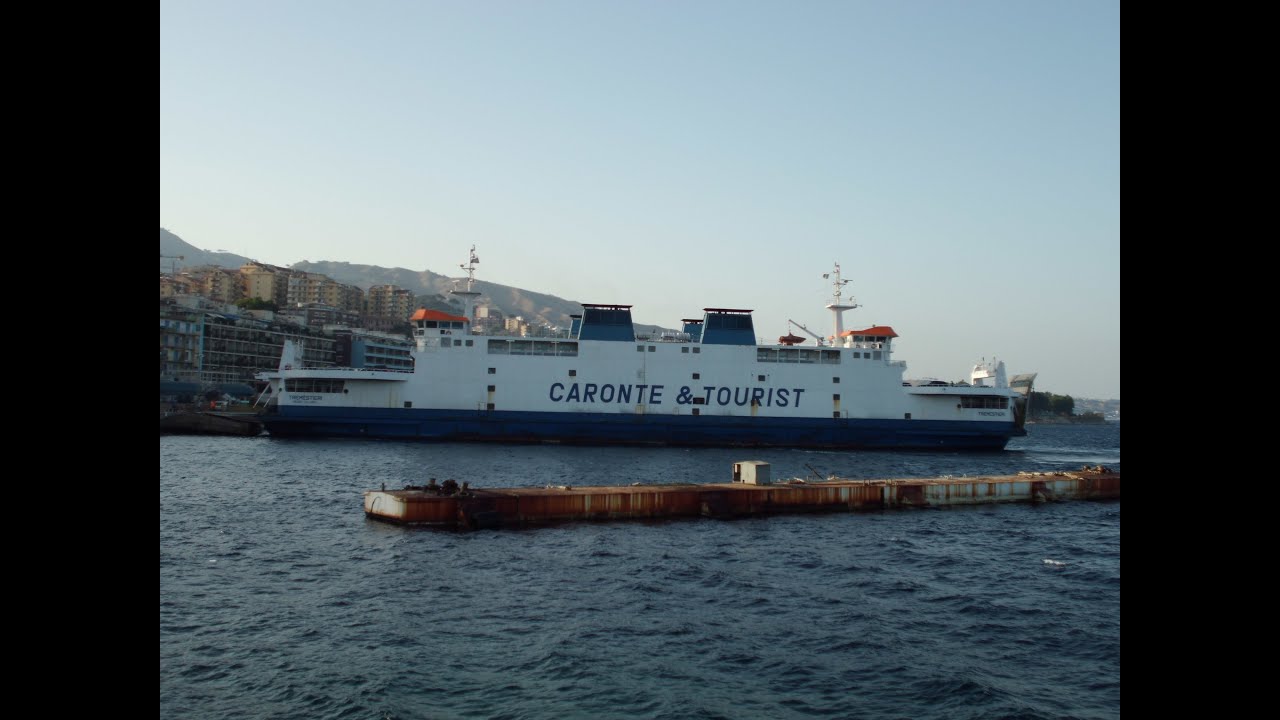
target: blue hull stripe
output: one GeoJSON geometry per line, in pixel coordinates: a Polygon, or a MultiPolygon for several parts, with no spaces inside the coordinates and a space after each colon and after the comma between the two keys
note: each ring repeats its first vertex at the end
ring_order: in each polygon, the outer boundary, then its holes
{"type": "Polygon", "coordinates": [[[285,406],[280,412],[259,417],[271,435],[285,437],[358,437],[450,441],[559,442],[569,444],[648,445],[740,447],[958,449],[1001,450],[1018,431],[1012,422],[729,417],[709,415],[608,414],[396,409],[326,408],[285,406]]]}

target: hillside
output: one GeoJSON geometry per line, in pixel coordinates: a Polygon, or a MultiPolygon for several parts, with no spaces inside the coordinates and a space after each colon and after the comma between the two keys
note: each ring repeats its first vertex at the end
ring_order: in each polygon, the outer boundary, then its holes
{"type": "MultiPolygon", "coordinates": [[[[447,295],[451,289],[465,287],[465,281],[434,273],[428,270],[415,271],[404,268],[389,268],[340,262],[297,262],[290,268],[325,275],[337,281],[367,289],[375,285],[390,284],[405,288],[419,296],[447,295]]],[[[530,322],[539,321],[561,327],[568,327],[570,320],[569,315],[581,312],[581,304],[551,295],[484,281],[476,280],[473,289],[482,294],[482,301],[496,308],[508,316],[520,315],[530,322]]]]}
{"type": "Polygon", "coordinates": [[[182,269],[205,265],[212,265],[231,268],[239,268],[252,259],[227,252],[209,251],[202,250],[184,241],[180,237],[160,227],[160,271],[165,274],[173,269],[181,271],[182,269]]]}
{"type": "MultiPolygon", "coordinates": [[[[359,287],[366,290],[375,285],[395,285],[411,291],[426,304],[435,305],[430,300],[438,295],[446,297],[451,289],[464,287],[465,282],[424,269],[420,271],[332,261],[304,262],[292,264],[291,269],[325,275],[339,282],[359,287]]],[[[566,328],[571,324],[569,315],[581,313],[581,303],[544,293],[478,280],[473,289],[481,293],[481,302],[497,309],[507,316],[522,316],[526,321],[566,328]]],[[[161,272],[168,272],[173,264],[179,270],[200,265],[213,265],[235,269],[252,260],[232,253],[201,250],[161,227],[160,236],[161,272]],[[184,260],[175,260],[164,256],[183,256],[184,260]]],[[[658,326],[636,324],[636,332],[645,333],[663,329],[658,326]]]]}

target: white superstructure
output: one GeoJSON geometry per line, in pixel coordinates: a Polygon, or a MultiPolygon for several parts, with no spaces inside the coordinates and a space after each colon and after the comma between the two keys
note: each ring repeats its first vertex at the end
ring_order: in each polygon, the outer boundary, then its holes
{"type": "Polygon", "coordinates": [[[286,349],[279,371],[271,374],[272,402],[263,422],[276,435],[343,435],[424,439],[802,447],[915,447],[1002,448],[1011,436],[1023,434],[1019,400],[1026,396],[1008,387],[1003,362],[976,365],[967,384],[904,382],[905,364],[892,358],[895,331],[886,325],[844,330],[843,313],[858,306],[841,298],[845,283],[838,266],[824,277],[833,278],[833,332],[829,345],[802,347],[794,335],[777,345],[757,345],[750,309],[706,308],[701,320],[686,320],[682,329],[647,338],[635,335],[629,305],[586,304],[565,338],[531,338],[473,334],[475,253],[472,247],[466,289],[453,291],[463,299],[463,316],[423,309],[413,315],[415,345],[413,371],[299,368],[297,355],[286,349]]]}

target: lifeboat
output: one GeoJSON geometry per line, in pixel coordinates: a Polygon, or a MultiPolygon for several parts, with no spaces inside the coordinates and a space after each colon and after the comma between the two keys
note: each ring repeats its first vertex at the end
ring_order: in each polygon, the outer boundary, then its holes
{"type": "Polygon", "coordinates": [[[791,334],[779,337],[778,341],[780,345],[784,345],[788,346],[800,344],[804,342],[804,338],[791,334]]]}

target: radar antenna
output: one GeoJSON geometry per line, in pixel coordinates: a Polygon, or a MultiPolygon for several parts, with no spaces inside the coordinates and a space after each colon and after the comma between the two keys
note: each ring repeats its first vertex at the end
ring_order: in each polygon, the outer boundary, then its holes
{"type": "Polygon", "coordinates": [[[481,293],[473,290],[475,269],[475,265],[480,262],[475,252],[475,245],[471,245],[468,263],[458,266],[467,272],[467,283],[466,290],[457,290],[458,281],[454,280],[454,289],[449,292],[457,296],[462,300],[464,307],[464,315],[470,323],[475,323],[475,303],[481,293]]]}
{"type": "Polygon", "coordinates": [[[859,306],[851,296],[847,304],[841,302],[843,286],[851,281],[841,278],[840,264],[836,261],[833,272],[822,274],[823,279],[832,279],[833,289],[833,302],[826,306],[833,314],[833,342],[839,343],[843,330],[843,324],[842,313],[846,310],[858,308],[859,306]]]}
{"type": "Polygon", "coordinates": [[[471,291],[473,287],[474,281],[475,265],[480,262],[475,252],[476,248],[474,244],[470,248],[469,260],[467,264],[460,264],[459,267],[467,272],[467,292],[471,291]]]}

